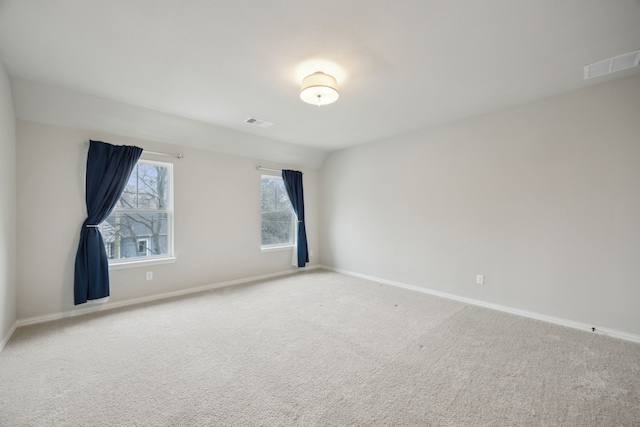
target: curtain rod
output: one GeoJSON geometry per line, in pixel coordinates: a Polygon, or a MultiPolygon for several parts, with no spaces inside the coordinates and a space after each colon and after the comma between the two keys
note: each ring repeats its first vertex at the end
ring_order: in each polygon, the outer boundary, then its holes
{"type": "Polygon", "coordinates": [[[179,159],[185,158],[183,157],[185,156],[181,153],[176,153],[178,154],[172,153],[167,153],[161,152],[149,151],[145,149],[143,149],[143,154],[145,153],[150,154],[164,156],[168,156],[175,157],[179,159]]]}
{"type": "Polygon", "coordinates": [[[256,169],[258,170],[267,171],[276,172],[280,172],[281,174],[282,170],[281,169],[277,169],[267,168],[261,166],[257,166],[256,169]]]}
{"type": "MultiPolygon", "coordinates": [[[[183,157],[185,156],[181,153],[176,154],[172,153],[168,153],[151,151],[144,149],[143,148],[143,153],[155,155],[166,156],[175,157],[179,159],[185,158],[183,157]]],[[[90,145],[90,141],[84,141],[86,145],[90,145]]]]}
{"type": "Polygon", "coordinates": [[[261,166],[257,166],[256,169],[259,170],[266,171],[277,172],[282,173],[282,169],[278,169],[266,168],[261,166]]]}

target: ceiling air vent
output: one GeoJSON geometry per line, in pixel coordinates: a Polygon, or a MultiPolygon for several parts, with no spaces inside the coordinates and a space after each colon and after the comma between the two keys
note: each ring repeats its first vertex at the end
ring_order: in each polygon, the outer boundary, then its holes
{"type": "Polygon", "coordinates": [[[640,62],[640,50],[639,50],[614,57],[595,63],[584,66],[584,80],[602,76],[615,72],[638,66],[640,62]]]}
{"type": "Polygon", "coordinates": [[[244,122],[252,125],[258,126],[262,128],[267,128],[273,125],[273,123],[268,122],[254,118],[249,118],[244,121],[244,122]]]}

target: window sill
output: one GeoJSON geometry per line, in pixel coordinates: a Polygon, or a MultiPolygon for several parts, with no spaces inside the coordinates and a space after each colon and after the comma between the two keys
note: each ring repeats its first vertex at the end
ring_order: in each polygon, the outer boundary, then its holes
{"type": "Polygon", "coordinates": [[[155,265],[174,263],[178,259],[175,257],[168,257],[164,258],[160,258],[141,260],[129,261],[113,263],[109,263],[109,270],[114,270],[155,265]]]}
{"type": "Polygon", "coordinates": [[[281,246],[265,247],[261,247],[261,252],[271,252],[287,250],[294,248],[294,245],[287,245],[285,246],[281,246]]]}

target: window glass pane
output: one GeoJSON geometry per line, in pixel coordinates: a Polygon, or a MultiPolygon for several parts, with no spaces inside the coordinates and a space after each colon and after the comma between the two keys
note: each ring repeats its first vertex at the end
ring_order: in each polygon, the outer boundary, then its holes
{"type": "Polygon", "coordinates": [[[102,225],[102,234],[107,250],[107,254],[110,259],[119,259],[146,256],[168,255],[168,215],[164,213],[126,213],[114,211],[102,225]]]}
{"type": "Polygon", "coordinates": [[[261,236],[262,246],[292,245],[294,236],[294,214],[282,179],[278,177],[263,176],[261,182],[261,209],[262,213],[261,236]]]}
{"type": "Polygon", "coordinates": [[[168,182],[168,168],[161,165],[139,163],[133,170],[126,187],[117,204],[115,209],[166,209],[169,205],[168,182]]]}
{"type": "Polygon", "coordinates": [[[261,207],[262,211],[271,211],[275,210],[275,184],[274,179],[266,178],[261,179],[261,207]]]}
{"type": "Polygon", "coordinates": [[[172,164],[143,160],[139,160],[128,179],[125,189],[111,214],[100,226],[101,233],[105,244],[105,249],[108,259],[115,261],[133,258],[152,257],[173,257],[172,194],[172,164]]]}
{"type": "Polygon", "coordinates": [[[286,191],[283,180],[279,179],[279,185],[276,186],[275,195],[275,206],[276,206],[275,210],[292,210],[291,204],[286,191]]]}
{"type": "Polygon", "coordinates": [[[293,242],[292,233],[292,212],[264,212],[262,216],[262,245],[286,244],[293,242]]]}

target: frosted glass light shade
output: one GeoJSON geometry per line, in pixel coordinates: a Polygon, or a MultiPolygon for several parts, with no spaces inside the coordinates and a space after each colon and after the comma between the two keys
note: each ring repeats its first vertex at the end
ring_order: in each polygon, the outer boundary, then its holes
{"type": "Polygon", "coordinates": [[[339,97],[337,83],[334,77],[319,71],[304,78],[301,85],[300,98],[307,103],[320,106],[330,104],[336,101],[339,97]]]}

